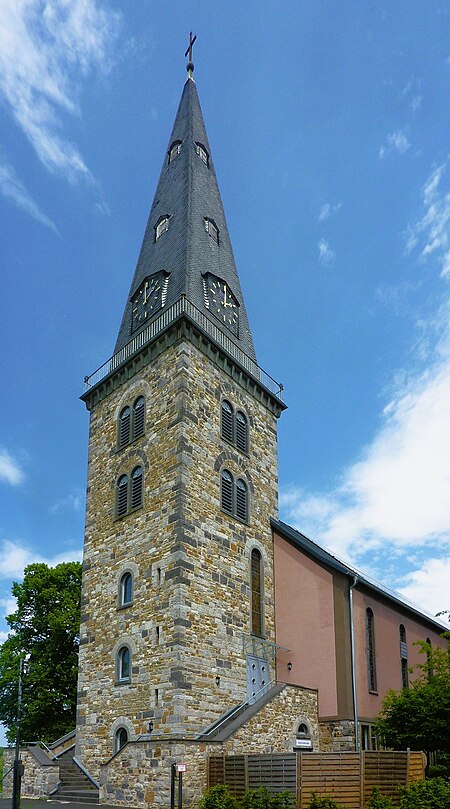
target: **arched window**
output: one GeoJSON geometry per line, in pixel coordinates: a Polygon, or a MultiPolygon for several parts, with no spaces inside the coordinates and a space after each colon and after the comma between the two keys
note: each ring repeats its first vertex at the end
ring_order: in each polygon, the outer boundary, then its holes
{"type": "Polygon", "coordinates": [[[408,664],[407,660],[408,656],[407,648],[406,635],[406,629],[402,623],[399,627],[400,653],[401,671],[402,686],[404,689],[408,687],[408,664]]]}
{"type": "Polygon", "coordinates": [[[371,608],[366,608],[366,645],[368,674],[368,690],[375,692],[377,688],[376,673],[375,637],[374,628],[374,615],[371,608]]]}
{"type": "Polygon", "coordinates": [[[204,221],[205,223],[205,228],[207,232],[212,239],[216,244],[219,244],[219,230],[217,226],[213,220],[205,217],[204,221]]]}
{"type": "Polygon", "coordinates": [[[241,411],[237,411],[236,416],[236,447],[247,454],[248,448],[248,437],[247,420],[245,415],[241,411]]]}
{"type": "Polygon", "coordinates": [[[251,554],[251,633],[260,637],[263,635],[263,598],[262,575],[262,559],[260,551],[253,547],[251,554]]]}
{"type": "Polygon", "coordinates": [[[221,436],[226,440],[232,443],[234,438],[233,420],[233,408],[229,401],[223,399],[221,409],[221,436]]]}
{"type": "Polygon", "coordinates": [[[128,604],[132,603],[133,597],[133,580],[131,572],[127,572],[122,575],[120,582],[119,593],[119,600],[120,606],[124,606],[128,604]]]}
{"type": "Polygon", "coordinates": [[[428,667],[427,671],[428,679],[432,679],[434,675],[434,671],[432,665],[432,648],[431,641],[429,637],[427,637],[426,640],[427,647],[426,652],[427,661],[428,667]]]}
{"type": "Polygon", "coordinates": [[[131,411],[130,407],[126,406],[121,411],[119,416],[118,435],[118,443],[119,449],[129,443],[130,439],[131,417],[131,411]]]}
{"type": "Polygon", "coordinates": [[[133,438],[138,438],[144,434],[145,401],[143,396],[139,396],[134,403],[133,408],[133,438]]]}
{"type": "Polygon", "coordinates": [[[196,142],[195,147],[196,148],[196,152],[200,158],[205,164],[205,165],[209,167],[209,156],[207,151],[203,144],[196,142]]]}
{"type": "Polygon", "coordinates": [[[169,227],[169,221],[170,217],[167,215],[161,216],[156,225],[154,229],[155,231],[155,239],[154,237],[155,242],[161,237],[163,233],[167,231],[169,227]]]}
{"type": "Polygon", "coordinates": [[[119,650],[117,660],[117,679],[119,682],[126,681],[130,681],[131,671],[131,656],[130,649],[126,646],[122,646],[119,650]]]}
{"type": "Polygon", "coordinates": [[[181,150],[181,141],[174,141],[171,145],[168,152],[168,162],[169,164],[177,157],[181,150]]]}
{"type": "Polygon", "coordinates": [[[128,734],[127,730],[123,727],[119,727],[116,731],[114,737],[114,752],[117,753],[128,741],[128,734]]]}
{"type": "Polygon", "coordinates": [[[131,477],[131,504],[130,508],[133,510],[141,506],[143,502],[143,471],[141,466],[134,467],[131,477]]]}
{"type": "Polygon", "coordinates": [[[233,499],[234,480],[232,474],[226,469],[224,469],[221,474],[221,509],[231,514],[233,513],[233,499]]]}
{"type": "Polygon", "coordinates": [[[128,509],[128,477],[125,473],[119,477],[117,482],[116,503],[116,512],[117,516],[121,516],[127,513],[128,509]]]}
{"type": "Polygon", "coordinates": [[[247,521],[248,517],[248,491],[246,483],[242,479],[238,479],[236,483],[236,515],[239,519],[247,521]]]}

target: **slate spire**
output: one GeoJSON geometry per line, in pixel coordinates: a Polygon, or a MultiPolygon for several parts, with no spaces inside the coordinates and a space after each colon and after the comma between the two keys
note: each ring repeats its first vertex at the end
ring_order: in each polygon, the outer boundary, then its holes
{"type": "Polygon", "coordinates": [[[253,343],[210,149],[195,83],[192,77],[193,65],[191,59],[188,64],[188,77],[186,81],[165,156],[118,336],[115,352],[119,350],[145,325],[177,301],[182,294],[203,313],[252,359],[256,360],[253,343]],[[155,312],[145,312],[145,322],[136,322],[136,302],[148,279],[152,284],[152,278],[160,279],[163,289],[163,299],[155,305],[155,312]],[[209,297],[225,295],[225,308],[221,315],[209,297]],[[237,323],[224,323],[223,312],[227,317],[233,312],[238,312],[237,323]]]}

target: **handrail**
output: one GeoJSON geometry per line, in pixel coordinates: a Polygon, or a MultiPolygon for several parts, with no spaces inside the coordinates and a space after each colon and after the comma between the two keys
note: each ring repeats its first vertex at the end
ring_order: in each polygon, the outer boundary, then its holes
{"type": "Polygon", "coordinates": [[[6,773],[3,774],[1,780],[0,778],[0,782],[3,782],[7,775],[14,770],[14,764],[13,764],[6,773]]]}
{"type": "Polygon", "coordinates": [[[238,706],[224,717],[221,721],[207,729],[198,736],[197,739],[202,739],[210,734],[215,733],[223,724],[228,723],[229,720],[237,714],[241,712],[247,707],[256,703],[260,695],[261,697],[266,693],[267,693],[270,687],[264,685],[256,694],[238,706]]]}
{"type": "Polygon", "coordinates": [[[75,764],[84,774],[96,788],[100,789],[100,784],[95,780],[89,772],[74,755],[72,759],[75,764]]]}
{"type": "Polygon", "coordinates": [[[50,755],[52,759],[57,759],[57,757],[53,752],[46,744],[46,743],[41,740],[37,740],[35,741],[28,741],[21,742],[21,746],[23,747],[27,747],[40,746],[44,748],[49,755],[50,755]]]}
{"type": "Polygon", "coordinates": [[[124,346],[91,374],[84,378],[84,382],[86,391],[97,384],[137,353],[146,345],[178,319],[181,315],[185,314],[222,348],[240,364],[248,373],[273,394],[279,398],[282,396],[283,386],[278,383],[238,346],[184,295],[181,295],[179,299],[150,323],[124,346]]]}

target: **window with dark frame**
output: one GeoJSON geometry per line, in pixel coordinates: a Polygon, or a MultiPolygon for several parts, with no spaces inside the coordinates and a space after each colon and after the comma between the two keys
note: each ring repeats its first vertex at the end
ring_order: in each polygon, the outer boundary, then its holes
{"type": "Polygon", "coordinates": [[[228,400],[223,400],[221,407],[221,434],[222,438],[223,438],[233,444],[234,436],[234,412],[232,406],[228,400]]]}
{"type": "Polygon", "coordinates": [[[116,486],[116,517],[124,516],[139,508],[143,505],[143,469],[141,465],[134,467],[130,476],[123,474],[118,478],[116,486]]]}
{"type": "Polygon", "coordinates": [[[234,479],[231,473],[227,469],[223,469],[221,475],[221,506],[222,510],[230,514],[233,514],[233,497],[234,479]]]}
{"type": "Polygon", "coordinates": [[[263,636],[263,604],[262,597],[263,593],[262,582],[262,557],[259,549],[253,548],[251,554],[251,633],[259,637],[263,636]]]}
{"type": "Polygon", "coordinates": [[[408,656],[406,636],[406,631],[405,627],[402,623],[399,627],[400,655],[402,688],[404,689],[408,688],[409,683],[408,678],[408,656]]]}
{"type": "Polygon", "coordinates": [[[248,517],[248,489],[246,484],[240,477],[236,482],[236,516],[242,520],[247,521],[248,517]]]}
{"type": "Polygon", "coordinates": [[[374,626],[374,615],[371,608],[366,608],[366,639],[367,655],[368,677],[368,690],[375,693],[377,689],[376,672],[375,641],[374,626]]]}
{"type": "Polygon", "coordinates": [[[131,407],[127,405],[120,412],[118,421],[117,440],[117,448],[120,450],[136,439],[145,434],[145,396],[139,395],[131,407]]]}
{"type": "Polygon", "coordinates": [[[247,421],[246,417],[243,412],[237,410],[235,419],[236,427],[236,445],[238,449],[245,453],[249,452],[248,451],[248,428],[247,421]]]}
{"type": "Polygon", "coordinates": [[[116,730],[114,740],[114,752],[117,753],[128,741],[128,731],[123,727],[121,727],[116,730]]]}
{"type": "Polygon", "coordinates": [[[118,440],[118,444],[119,448],[121,448],[129,443],[130,439],[131,429],[131,410],[129,406],[125,406],[121,411],[119,417],[118,440]]]}
{"type": "Polygon", "coordinates": [[[168,162],[169,164],[177,157],[181,150],[181,141],[174,141],[171,145],[168,152],[168,162]]]}
{"type": "Polygon", "coordinates": [[[132,603],[133,597],[133,578],[131,572],[127,572],[122,575],[120,582],[120,587],[119,596],[120,606],[124,606],[132,603]]]}
{"type": "Polygon", "coordinates": [[[118,654],[117,663],[117,678],[119,682],[126,681],[130,681],[131,669],[131,655],[130,650],[128,646],[122,646],[119,650],[118,654]]]}
{"type": "Polygon", "coordinates": [[[144,434],[145,410],[145,400],[143,396],[139,396],[134,403],[133,408],[133,439],[140,437],[144,434]]]}
{"type": "Polygon", "coordinates": [[[427,674],[429,681],[434,675],[434,671],[432,665],[432,648],[431,641],[428,636],[426,639],[427,648],[426,652],[427,662],[427,674]]]}
{"type": "Polygon", "coordinates": [[[128,510],[128,477],[125,473],[119,477],[117,482],[116,501],[116,512],[117,516],[121,516],[126,514],[128,510]]]}
{"type": "Polygon", "coordinates": [[[197,142],[195,144],[196,152],[197,154],[207,167],[209,167],[209,155],[205,147],[201,143],[197,142]]]}
{"type": "Polygon", "coordinates": [[[223,399],[221,405],[220,436],[229,443],[233,444],[237,449],[248,455],[248,422],[247,418],[243,412],[239,410],[235,413],[232,405],[228,399],[223,399]]]}
{"type": "Polygon", "coordinates": [[[231,472],[227,469],[223,469],[220,478],[220,502],[222,511],[236,517],[240,520],[248,522],[248,487],[245,481],[241,477],[235,480],[231,472]]]}

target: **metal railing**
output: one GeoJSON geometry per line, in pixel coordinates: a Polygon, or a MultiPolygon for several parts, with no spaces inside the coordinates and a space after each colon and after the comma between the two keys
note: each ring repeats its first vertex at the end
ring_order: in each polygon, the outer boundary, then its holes
{"type": "Polygon", "coordinates": [[[21,742],[21,748],[28,747],[39,747],[44,749],[52,759],[57,759],[57,756],[53,752],[46,744],[46,743],[41,740],[37,740],[33,741],[25,741],[21,742]]]}
{"type": "Polygon", "coordinates": [[[183,295],[175,303],[162,313],[145,328],[134,337],[121,349],[89,376],[84,377],[85,389],[86,391],[93,387],[128,360],[173,323],[182,315],[186,315],[222,348],[255,379],[278,398],[282,396],[283,386],[277,382],[254,361],[249,357],[202,312],[183,295]]]}
{"type": "Polygon", "coordinates": [[[270,689],[270,684],[266,684],[251,697],[237,706],[229,712],[219,721],[215,722],[199,735],[196,739],[206,739],[210,736],[216,735],[219,728],[229,723],[231,719],[235,718],[242,713],[243,713],[246,708],[254,704],[266,694],[270,689]]]}

